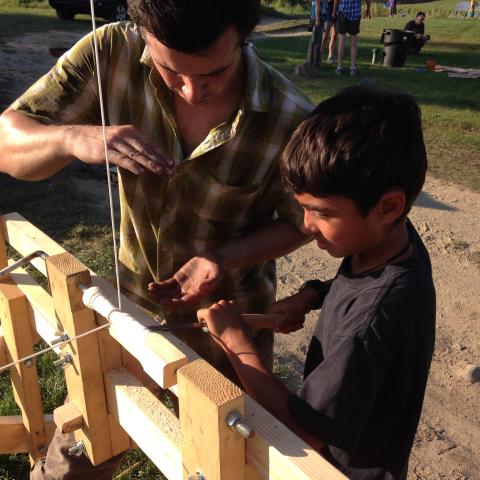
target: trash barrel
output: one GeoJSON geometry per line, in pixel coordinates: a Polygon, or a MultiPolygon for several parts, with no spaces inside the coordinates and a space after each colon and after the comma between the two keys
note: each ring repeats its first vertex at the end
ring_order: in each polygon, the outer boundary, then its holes
{"type": "Polygon", "coordinates": [[[380,42],[384,44],[383,51],[383,60],[382,62],[384,66],[399,67],[403,67],[404,65],[409,46],[414,36],[414,32],[396,29],[385,29],[382,34],[380,42]]]}

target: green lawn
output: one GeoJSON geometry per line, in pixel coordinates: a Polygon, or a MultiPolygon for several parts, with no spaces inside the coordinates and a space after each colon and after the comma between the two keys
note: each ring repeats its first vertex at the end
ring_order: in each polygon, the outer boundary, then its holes
{"type": "MultiPolygon", "coordinates": [[[[295,65],[304,61],[309,37],[260,39],[255,43],[261,56],[298,84],[301,89],[317,102],[333,94],[343,87],[366,80],[375,82],[381,87],[401,89],[415,96],[422,107],[426,142],[428,150],[431,174],[480,191],[480,95],[479,80],[467,79],[449,79],[446,74],[429,72],[422,70],[427,59],[434,59],[441,64],[462,67],[480,68],[480,21],[472,19],[434,18],[427,17],[426,28],[432,39],[421,55],[409,58],[405,68],[397,69],[370,64],[372,49],[380,47],[379,40],[383,28],[402,28],[409,17],[381,17],[363,21],[361,27],[359,58],[360,77],[335,77],[333,66],[326,65],[318,78],[294,77],[292,73],[295,65]]],[[[0,174],[0,213],[16,210],[28,217],[35,224],[58,241],[100,275],[105,275],[112,264],[108,217],[100,218],[83,208],[82,199],[77,192],[71,190],[67,171],[52,179],[32,184],[12,180],[0,174]],[[69,190],[68,199],[62,194],[69,190]],[[55,208],[56,213],[54,217],[50,213],[55,208]]],[[[12,7],[11,0],[0,0],[0,44],[21,32],[66,29],[87,32],[91,26],[87,16],[73,22],[64,22],[56,19],[54,11],[44,3],[34,8],[12,7]]],[[[51,367],[51,359],[45,358],[37,362],[42,378],[41,385],[46,411],[51,411],[60,400],[64,392],[61,373],[51,367]]],[[[28,478],[28,464],[25,455],[0,457],[0,480],[22,480],[28,478]]],[[[141,461],[141,467],[124,478],[156,479],[161,477],[154,467],[135,451],[122,466],[123,471],[130,465],[141,461]]],[[[0,377],[0,416],[19,413],[11,396],[8,375],[0,377]]],[[[458,2],[451,0],[440,0],[426,4],[400,6],[400,9],[454,8],[458,2]]],[[[297,18],[289,21],[289,25],[307,23],[297,18]]]]}
{"type": "Polygon", "coordinates": [[[325,65],[319,78],[295,77],[292,73],[295,65],[304,61],[309,37],[263,39],[257,42],[257,48],[261,56],[293,80],[316,102],[333,94],[341,88],[366,80],[375,82],[380,87],[403,90],[415,96],[422,107],[425,137],[429,156],[431,174],[465,185],[480,192],[480,91],[478,79],[449,79],[446,73],[437,73],[423,70],[427,59],[435,59],[438,64],[468,68],[480,68],[479,46],[480,42],[480,22],[475,19],[428,18],[426,28],[432,39],[418,56],[408,57],[405,68],[391,68],[371,64],[372,49],[381,47],[379,40],[383,28],[403,28],[407,19],[383,17],[362,21],[359,43],[359,66],[361,73],[360,77],[334,76],[334,66],[325,65]]]}

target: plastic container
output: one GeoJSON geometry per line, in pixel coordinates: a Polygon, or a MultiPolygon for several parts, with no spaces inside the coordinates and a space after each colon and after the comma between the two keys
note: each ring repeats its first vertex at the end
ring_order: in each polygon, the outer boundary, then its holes
{"type": "Polygon", "coordinates": [[[383,51],[383,60],[382,62],[384,66],[397,67],[403,67],[405,63],[407,52],[414,35],[414,33],[409,31],[394,29],[384,29],[380,42],[384,44],[383,51]]]}

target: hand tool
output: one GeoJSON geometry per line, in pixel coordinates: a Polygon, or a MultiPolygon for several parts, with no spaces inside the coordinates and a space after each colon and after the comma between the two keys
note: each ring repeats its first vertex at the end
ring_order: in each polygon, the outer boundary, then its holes
{"type": "MultiPolygon", "coordinates": [[[[284,314],[277,313],[272,314],[242,314],[242,317],[249,327],[253,329],[259,329],[264,328],[271,329],[284,318],[284,314]]],[[[199,328],[208,333],[208,329],[206,323],[196,322],[191,323],[168,324],[162,325],[154,325],[147,328],[151,331],[165,331],[174,330],[197,329],[199,328]]]]}

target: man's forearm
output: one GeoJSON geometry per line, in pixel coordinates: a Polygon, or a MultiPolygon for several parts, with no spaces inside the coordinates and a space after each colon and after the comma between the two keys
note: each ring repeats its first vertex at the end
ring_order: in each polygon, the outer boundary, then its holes
{"type": "Polygon", "coordinates": [[[0,172],[9,174],[14,177],[26,180],[41,180],[49,177],[58,172],[71,162],[73,156],[69,154],[66,147],[67,133],[72,127],[65,126],[45,125],[15,110],[9,109],[1,115],[0,120],[0,172]]]}
{"type": "Polygon", "coordinates": [[[280,257],[292,251],[309,242],[312,238],[305,235],[290,223],[282,220],[276,220],[270,224],[227,244],[211,253],[220,257],[223,268],[227,270],[238,268],[262,262],[280,257]]]}

